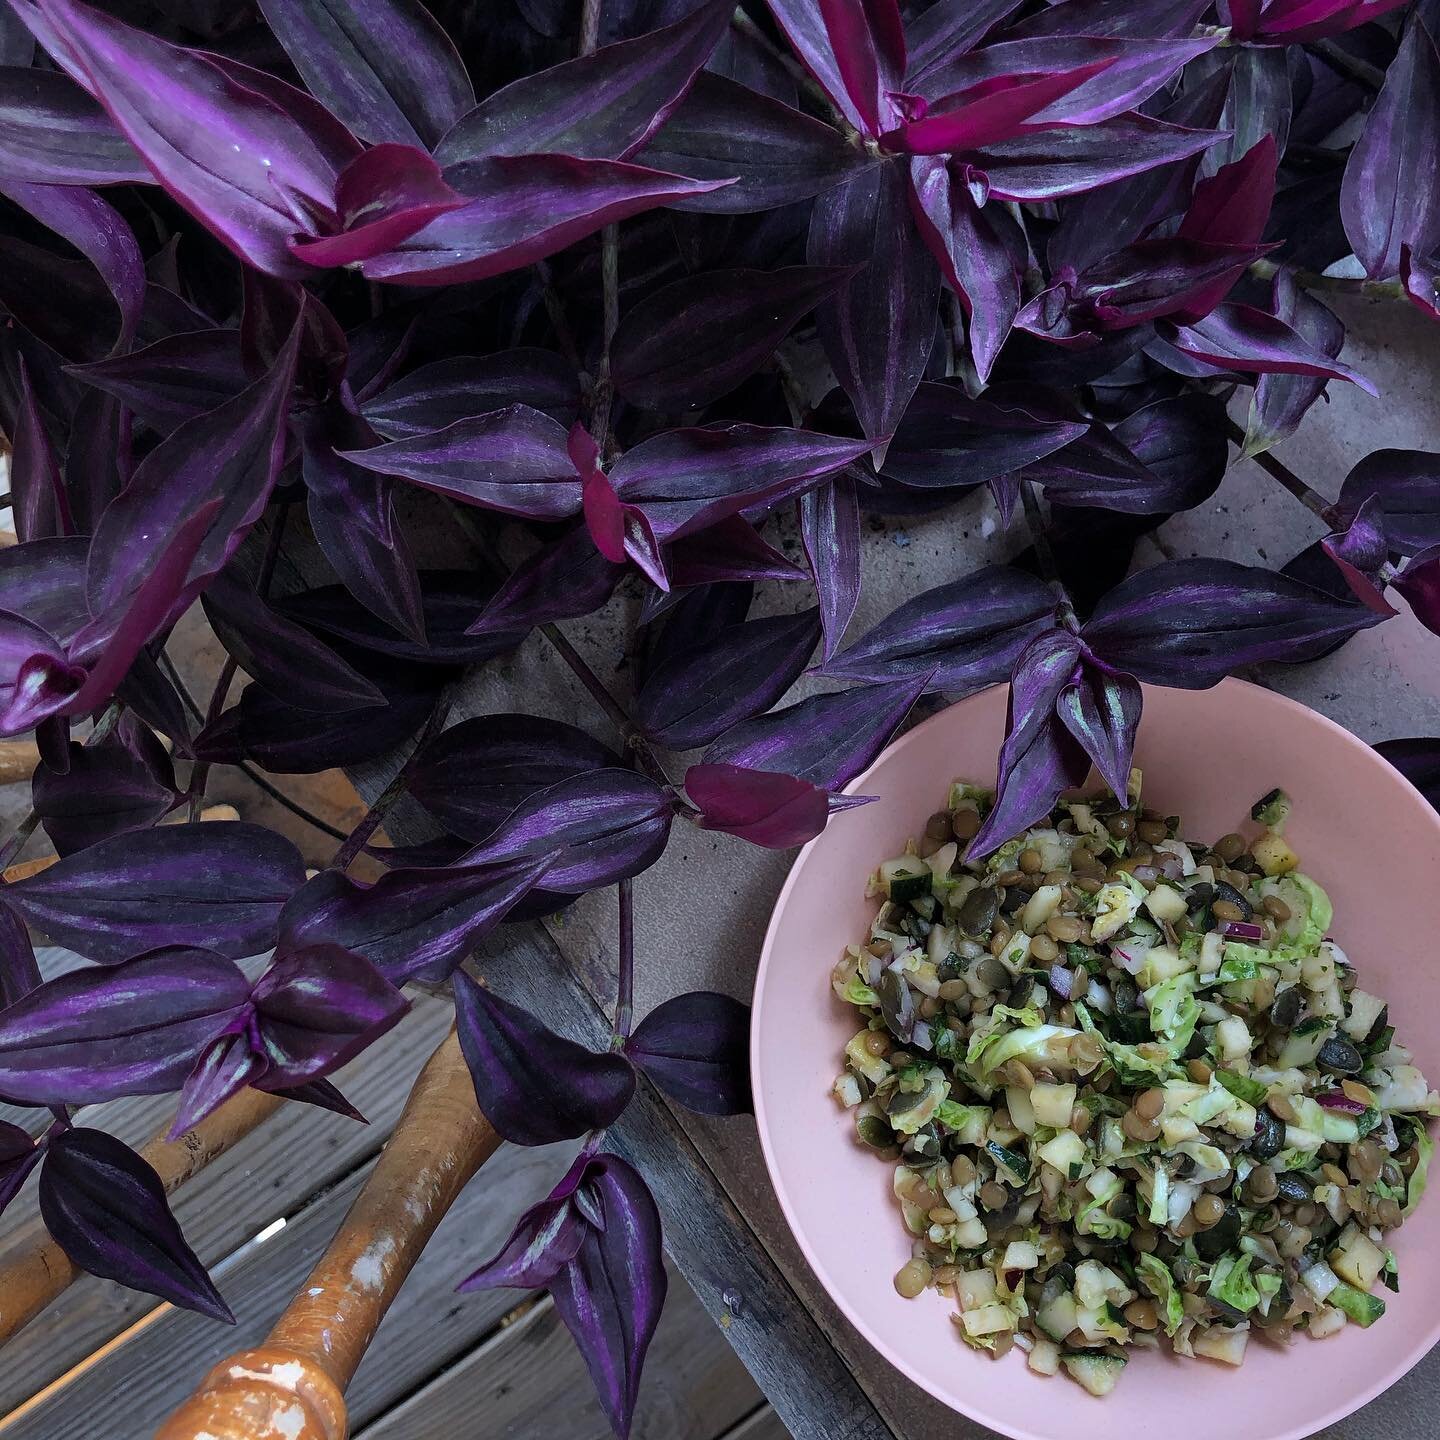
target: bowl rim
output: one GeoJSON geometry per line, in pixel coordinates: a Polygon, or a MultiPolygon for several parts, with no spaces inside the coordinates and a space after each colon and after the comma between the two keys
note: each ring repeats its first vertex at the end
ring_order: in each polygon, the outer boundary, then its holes
{"type": "MultiPolygon", "coordinates": [[[[963,1404],[929,1380],[921,1369],[910,1364],[868,1321],[841,1298],[843,1293],[803,1230],[783,1180],[770,1135],[762,1074],[764,1058],[759,1036],[766,981],[775,959],[779,919],[826,832],[821,833],[800,849],[775,900],[763,940],[754,984],[750,1038],[750,1073],[758,1137],[770,1185],[798,1248],[831,1302],[868,1345],[901,1374],[946,1407],[1015,1440],[1054,1440],[1054,1433],[1043,1433],[976,1404],[963,1404]]],[[[1304,1440],[1350,1416],[1402,1379],[1440,1340],[1440,1311],[1438,1307],[1430,1327],[1412,1334],[1413,1344],[1395,1347],[1395,1359],[1345,1401],[1317,1417],[1275,1432],[1269,1440],[1304,1440]]],[[[1329,731],[1368,762],[1383,763],[1431,816],[1440,831],[1440,814],[1412,782],[1359,737],[1327,716],[1269,687],[1227,676],[1211,689],[1257,691],[1280,711],[1329,731]]],[[[954,712],[1008,684],[978,690],[930,716],[888,744],[869,766],[841,789],[844,795],[861,794],[875,771],[912,745],[921,733],[954,721],[954,712]]],[[[1176,688],[1144,684],[1145,692],[1176,688]]],[[[984,1386],[970,1393],[983,1396],[984,1386]]]]}

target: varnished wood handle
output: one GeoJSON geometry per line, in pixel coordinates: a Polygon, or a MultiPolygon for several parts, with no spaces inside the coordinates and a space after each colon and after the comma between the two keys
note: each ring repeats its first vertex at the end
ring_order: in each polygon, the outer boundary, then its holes
{"type": "Polygon", "coordinates": [[[331,1244],[261,1347],[236,1354],[211,1369],[194,1396],[160,1428],[156,1440],[341,1440],[349,1433],[343,1393],[400,1287],[452,1202],[499,1145],[499,1137],[478,1109],[471,1079],[453,1029],[419,1075],[392,1137],[331,1244]]]}
{"type": "Polygon", "coordinates": [[[34,741],[22,739],[0,741],[0,784],[12,783],[30,780],[39,761],[38,747],[34,741]]]}

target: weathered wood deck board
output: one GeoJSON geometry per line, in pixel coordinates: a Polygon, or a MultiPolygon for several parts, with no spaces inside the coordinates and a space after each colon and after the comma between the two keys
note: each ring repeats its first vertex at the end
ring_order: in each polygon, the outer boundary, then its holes
{"type": "Polygon", "coordinates": [[[790,1435],[771,1406],[767,1404],[726,1433],[722,1440],[789,1440],[790,1435]]]}
{"type": "MultiPolygon", "coordinates": [[[[368,1164],[316,1199],[270,1240],[242,1251],[215,1271],[217,1283],[237,1315],[237,1327],[227,1327],[167,1305],[159,1308],[123,1340],[49,1394],[0,1423],[0,1436],[13,1440],[144,1440],[218,1359],[261,1340],[331,1238],[369,1170],[368,1164]],[[97,1407],[104,1401],[104,1424],[97,1429],[97,1407]]],[[[358,1427],[410,1392],[419,1381],[452,1364],[492,1329],[520,1297],[514,1291],[455,1296],[454,1284],[502,1243],[519,1212],[557,1180],[571,1158],[564,1146],[542,1150],[503,1149],[464,1193],[441,1226],[387,1318],[350,1390],[351,1413],[358,1427]]]]}
{"type": "MultiPolygon", "coordinates": [[[[576,1347],[547,1298],[368,1428],[356,1429],[355,1440],[429,1440],[462,1435],[554,1440],[608,1440],[612,1433],[576,1347]]],[[[649,1353],[632,1435],[633,1440],[713,1440],[754,1409],[761,1397],[742,1364],[716,1336],[696,1297],[672,1271],[667,1305],[649,1353]]]]}
{"type": "MultiPolygon", "coordinates": [[[[172,1207],[192,1247],[208,1265],[223,1260],[277,1218],[293,1215],[315,1192],[337,1181],[376,1154],[394,1125],[415,1074],[449,1027],[452,1008],[438,999],[421,996],[400,1026],[335,1077],[345,1092],[370,1119],[368,1127],[304,1104],[287,1104],[265,1124],[172,1196],[172,1207]]],[[[87,1275],[0,1351],[0,1415],[6,1414],[157,1306],[155,1299],[87,1275]]],[[[174,1096],[122,1101],[81,1112],[80,1118],[135,1142],[145,1138],[174,1112],[174,1096]]],[[[36,1204],[34,1179],[0,1219],[0,1235],[34,1216],[36,1204]]],[[[286,1278],[298,1285],[303,1272],[297,1269],[286,1278]]]]}

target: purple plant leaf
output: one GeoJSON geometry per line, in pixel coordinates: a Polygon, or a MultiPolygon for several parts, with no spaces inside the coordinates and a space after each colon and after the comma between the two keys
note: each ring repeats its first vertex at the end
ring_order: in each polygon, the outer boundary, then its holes
{"type": "Polygon", "coordinates": [[[1371,496],[1362,503],[1345,527],[1321,540],[1322,549],[1340,571],[1351,591],[1360,602],[1384,619],[1398,613],[1385,598],[1379,576],[1389,557],[1389,547],[1385,530],[1385,517],[1379,497],[1371,496]]]}
{"type": "Polygon", "coordinates": [[[643,686],[658,668],[695,647],[710,644],[724,631],[747,620],[755,592],[755,585],[745,582],[733,583],[709,583],[695,588],[667,605],[668,615],[653,636],[649,633],[657,620],[646,619],[648,645],[638,651],[634,685],[643,686]]]}
{"type": "Polygon", "coordinates": [[[916,90],[934,66],[943,66],[956,56],[968,53],[993,29],[1021,6],[1022,0],[939,0],[936,4],[912,18],[906,26],[908,53],[907,89],[916,90]]]}
{"type": "Polygon", "coordinates": [[[72,854],[108,837],[153,825],[172,809],[178,800],[168,756],[161,747],[133,747],[114,734],[95,746],[69,743],[67,768],[62,775],[44,763],[37,768],[32,784],[32,804],[59,855],[72,854]]]}
{"type": "Polygon", "coordinates": [[[73,533],[74,527],[59,465],[30,382],[28,368],[22,355],[18,362],[19,412],[15,422],[9,472],[12,519],[16,537],[22,542],[73,533]]]}
{"type": "Polygon", "coordinates": [[[53,537],[0,548],[0,592],[4,597],[4,605],[31,626],[51,635],[60,646],[67,645],[90,620],[85,594],[85,571],[89,542],[82,537],[53,537]]]}
{"type": "Polygon", "coordinates": [[[676,201],[673,208],[684,211],[731,214],[767,211],[814,197],[876,162],[862,150],[847,143],[832,127],[777,99],[765,96],[720,75],[702,71],[689,94],[646,146],[641,158],[659,170],[706,180],[734,180],[723,188],[676,201]]]}
{"type": "Polygon", "coordinates": [[[24,1129],[10,1122],[0,1122],[0,1215],[16,1196],[44,1152],[24,1129]]]}
{"type": "Polygon", "coordinates": [[[596,160],[626,160],[640,150],[684,96],[727,28],[731,11],[723,0],[704,0],[677,22],[513,81],[485,99],[456,123],[435,149],[437,161],[446,166],[496,155],[521,156],[556,154],[596,160]]]}
{"type": "MultiPolygon", "coordinates": [[[[1405,598],[1416,618],[1433,633],[1440,634],[1440,547],[1433,547],[1417,554],[1391,583],[1391,587],[1405,598]]],[[[1377,620],[1384,616],[1376,615],[1377,620]]]]}
{"type": "Polygon", "coordinates": [[[470,869],[450,868],[394,869],[369,886],[332,870],[321,872],[295,893],[280,918],[281,944],[290,950],[325,944],[337,945],[370,961],[394,986],[416,978],[439,982],[449,975],[479,941],[502,921],[509,910],[540,882],[549,863],[549,855],[536,859],[525,857],[513,864],[470,869]]]}
{"type": "Polygon", "coordinates": [[[798,321],[851,277],[851,270],[797,266],[770,272],[741,269],[712,271],[680,279],[656,290],[626,312],[612,342],[611,365],[616,390],[631,403],[651,410],[680,411],[701,407],[721,398],[764,365],[798,321]]]}
{"type": "Polygon", "coordinates": [[[522,801],[485,841],[464,855],[458,867],[466,870],[550,857],[551,862],[544,876],[546,889],[568,894],[598,889],[648,868],[664,850],[672,818],[670,797],[654,781],[627,769],[602,769],[568,777],[522,801]]]}
{"type": "Polygon", "coordinates": [[[152,182],[151,173],[123,135],[116,129],[99,105],[68,77],[58,72],[7,65],[0,69],[0,174],[5,180],[48,185],[98,185],[152,182]]]}
{"type": "Polygon", "coordinates": [[[820,635],[819,611],[814,609],[798,614],[763,618],[730,627],[714,639],[672,656],[650,675],[636,698],[634,713],[637,726],[648,738],[673,750],[686,750],[707,744],[733,725],[763,711],[778,701],[804,670],[820,635]]]}
{"type": "Polygon", "coordinates": [[[200,222],[248,263],[275,276],[300,276],[307,269],[287,251],[287,238],[329,210],[339,169],[359,152],[359,145],[308,96],[259,71],[197,51],[174,46],[72,0],[46,0],[37,8],[26,4],[21,11],[61,65],[90,87],[161,185],[200,222]],[[42,14],[44,29],[33,21],[42,14]]]}
{"type": "Polygon", "coordinates": [[[1423,21],[1417,18],[1407,29],[1380,93],[1345,166],[1345,182],[1341,189],[1341,218],[1345,223],[1345,234],[1368,275],[1381,277],[1399,274],[1401,244],[1426,257],[1440,248],[1440,54],[1423,21]]]}
{"type": "Polygon", "coordinates": [[[814,266],[865,266],[841,292],[820,306],[816,322],[828,357],[870,440],[884,442],[893,432],[923,376],[934,340],[940,281],[939,270],[911,220],[908,178],[899,163],[888,161],[824,193],[815,204],[807,247],[807,261],[814,266]]]}
{"type": "Polygon", "coordinates": [[[1391,547],[1409,555],[1440,543],[1440,455],[1425,451],[1378,449],[1356,463],[1344,480],[1335,509],[1345,517],[1357,516],[1371,497],[1378,500],[1383,511],[1385,536],[1391,547]]]}
{"type": "Polygon", "coordinates": [[[576,1198],[577,1207],[596,1216],[573,1259],[549,1282],[555,1308],[577,1344],[613,1429],[621,1437],[629,1435],[645,1355],[661,1315],[667,1284],[659,1213],[642,1177],[618,1157],[606,1155],[591,1160],[576,1198]]]}
{"type": "Polygon", "coordinates": [[[862,576],[860,512],[856,482],[843,472],[827,483],[802,494],[798,503],[802,539],[815,581],[824,640],[822,659],[829,659],[838,647],[859,602],[862,576]]]}
{"type": "Polygon", "coordinates": [[[427,641],[420,577],[396,512],[394,480],[340,456],[334,445],[353,446],[364,427],[343,411],[305,426],[302,433],[302,469],[307,499],[307,513],[318,545],[349,592],[383,622],[422,647],[427,641]]]}
{"type": "Polygon", "coordinates": [[[662,1003],[642,1020],[624,1047],[626,1055],[667,1095],[694,1112],[716,1115],[749,1113],[752,1108],[749,1073],[750,1008],[729,996],[713,992],[689,992],[662,1003]]]}
{"type": "Polygon", "coordinates": [[[519,1145],[536,1146],[578,1137],[594,1129],[603,1129],[619,1118],[635,1091],[635,1075],[631,1063],[615,1051],[596,1053],[553,1032],[528,1012],[481,987],[462,970],[456,970],[451,980],[460,1042],[482,1112],[503,1138],[519,1145]]]}
{"type": "Polygon", "coordinates": [[[185,1239],[169,1208],[161,1179],[143,1158],[116,1138],[95,1129],[73,1128],[50,1140],[39,1180],[39,1212],[47,1230],[74,1264],[91,1274],[161,1297],[180,1307],[234,1325],[234,1317],[185,1239]]]}
{"type": "Polygon", "coordinates": [[[361,262],[360,271],[369,280],[429,286],[480,280],[533,264],[610,224],[687,197],[717,189],[726,182],[691,180],[629,163],[578,159],[563,155],[530,155],[521,157],[494,156],[453,166],[446,173],[446,181],[470,199],[468,204],[441,216],[389,252],[361,262]]]}
{"type": "Polygon", "coordinates": [[[967,162],[984,173],[993,199],[1044,201],[1082,193],[1200,153],[1224,137],[1212,131],[1188,129],[1133,112],[1095,125],[1052,129],[989,144],[966,155],[967,162]]]}
{"type": "Polygon", "coordinates": [[[600,554],[584,525],[577,527],[567,535],[540,550],[517,568],[466,632],[471,635],[528,630],[544,623],[589,614],[604,604],[624,573],[625,566],[612,563],[600,554]]]}
{"type": "MultiPolygon", "coordinates": [[[[696,533],[683,537],[665,546],[665,563],[672,589],[722,582],[740,582],[770,579],[786,581],[809,578],[807,572],[767,543],[750,522],[740,515],[730,515],[696,533]]],[[[839,475],[827,485],[820,485],[802,495],[801,504],[811,495],[828,490],[832,485],[848,483],[843,475],[839,475]]]]}
{"type": "Polygon", "coordinates": [[[125,704],[136,718],[170,741],[173,753],[185,759],[194,759],[189,715],[174,685],[149,652],[142,648],[116,691],[116,697],[125,704]]]}
{"type": "Polygon", "coordinates": [[[169,435],[180,425],[235,399],[250,383],[242,361],[238,334],[235,330],[207,329],[166,337],[134,352],[70,368],[71,374],[124,404],[138,419],[162,435],[169,435]]]}
{"type": "Polygon", "coordinates": [[[1391,739],[1378,743],[1374,748],[1409,780],[1436,808],[1440,810],[1440,741],[1426,738],[1391,739]]]}
{"type": "Polygon", "coordinates": [[[285,418],[302,330],[298,322],[272,370],[231,401],[180,426],[140,463],[125,490],[104,510],[91,545],[87,590],[92,612],[98,617],[117,616],[141,586],[155,556],[207,504],[217,507],[165,620],[175,620],[203,585],[221,570],[263,512],[277,476],[285,445],[285,418]]]}
{"type": "Polygon", "coordinates": [[[1262,17],[1261,32],[1265,38],[1274,38],[1290,43],[1307,43],[1356,28],[1398,8],[1404,0],[1332,0],[1275,0],[1262,17]]]}
{"type": "Polygon", "coordinates": [[[580,398],[575,370],[555,353],[535,348],[520,348],[481,358],[459,356],[422,366],[361,403],[363,416],[380,435],[392,440],[431,433],[458,421],[484,415],[518,403],[543,412],[568,427],[577,416],[580,398]]]}
{"type": "Polygon", "coordinates": [[[268,23],[313,94],[356,135],[370,142],[392,141],[430,149],[474,103],[474,94],[463,64],[447,34],[418,0],[369,0],[361,6],[342,0],[263,0],[260,7],[268,23]]]}
{"type": "Polygon", "coordinates": [[[163,1093],[178,1088],[202,1051],[241,1015],[250,985],[233,961],[203,949],[161,949],[113,967],[80,969],[43,983],[0,1013],[0,1094],[13,1102],[34,1105],[82,1105],[129,1095],[163,1093]]]}
{"type": "Polygon", "coordinates": [[[365,449],[342,452],[341,458],[370,471],[397,476],[465,503],[530,518],[556,519],[577,513],[581,504],[580,483],[568,454],[565,428],[549,416],[520,403],[487,414],[455,422],[436,432],[415,435],[365,449]]]}
{"type": "Polygon", "coordinates": [[[1124,328],[1168,315],[1193,318],[1217,288],[1228,290],[1250,261],[1261,255],[1266,247],[1202,242],[1181,236],[1141,240],[1093,264],[1071,285],[1072,308],[1079,321],[1099,332],[1124,328]]]}
{"type": "Polygon", "coordinates": [[[1127,796],[1132,754],[1142,706],[1141,687],[1133,676],[1115,671],[1084,655],[1074,680],[1059,696],[1056,707],[1058,718],[1087,754],[1114,795],[1123,800],[1127,796]]]}
{"type": "Polygon", "coordinates": [[[334,1084],[324,1079],[310,1081],[294,1086],[271,1083],[261,1076],[255,1083],[255,1087],[297,1102],[309,1104],[363,1124],[370,1122],[344,1095],[334,1084]]]}
{"type": "Polygon", "coordinates": [[[689,767],[685,777],[685,790],[700,812],[696,822],[701,828],[722,831],[766,848],[788,849],[805,843],[823,831],[831,811],[830,795],[809,781],[784,774],[728,764],[703,763],[689,767]]]}
{"type": "Polygon", "coordinates": [[[589,1230],[589,1223],[572,1199],[585,1173],[594,1162],[583,1152],[549,1196],[525,1212],[501,1250],[456,1287],[461,1293],[498,1288],[539,1288],[550,1285],[563,1267],[573,1260],[589,1230]]]}
{"type": "MultiPolygon", "coordinates": [[[[1307,411],[1325,391],[1326,378],[1270,372],[1259,376],[1251,403],[1243,454],[1248,458],[1265,451],[1295,432],[1307,411]]],[[[1312,348],[1334,361],[1339,355],[1345,342],[1345,326],[1333,312],[1297,283],[1291,270],[1283,266],[1275,276],[1270,310],[1312,348]]]]}
{"type": "Polygon", "coordinates": [[[179,1139],[241,1090],[262,1076],[265,1070],[265,1060],[252,1049],[248,1035],[242,1031],[223,1034],[209,1044],[196,1061],[184,1083],[174,1119],[166,1138],[172,1142],[179,1139]]]}
{"type": "Polygon", "coordinates": [[[1417,260],[1409,244],[1401,246],[1400,267],[1400,277],[1406,299],[1432,320],[1440,320],[1440,270],[1434,258],[1417,260]]]}
{"type": "Polygon", "coordinates": [[[0,901],[0,1011],[14,1004],[41,984],[41,976],[27,927],[17,914],[6,904],[0,901]]]}
{"type": "Polygon", "coordinates": [[[292,844],[279,834],[251,824],[221,821],[135,831],[105,840],[5,888],[5,899],[31,926],[78,953],[103,964],[114,964],[164,944],[214,950],[233,959],[258,953],[273,943],[281,907],[303,881],[303,862],[292,844]]]}
{"type": "Polygon", "coordinates": [[[891,109],[885,92],[899,88],[905,65],[904,37],[895,0],[860,0],[852,5],[828,0],[766,0],[775,20],[806,69],[814,76],[850,124],[864,135],[879,135],[881,116],[891,109]]]}
{"type": "Polygon", "coordinates": [[[931,684],[931,674],[928,670],[887,685],[819,695],[735,726],[707,749],[703,762],[785,774],[827,790],[839,789],[872,763],[902,723],[914,703],[931,684]]]}
{"type": "Polygon", "coordinates": [[[1209,0],[1061,0],[1017,22],[1007,33],[1025,36],[1062,35],[1079,36],[1084,35],[1139,39],[1158,39],[1189,35],[1210,7],[1209,0]]]}
{"type": "Polygon", "coordinates": [[[399,1022],[409,1007],[407,1001],[370,961],[339,946],[325,943],[280,951],[255,986],[251,996],[267,1080],[293,1086],[324,1077],[343,1066],[399,1022]]]}
{"type": "Polygon", "coordinates": [[[926,687],[957,696],[1004,679],[1035,632],[1054,615],[1055,596],[1044,582],[1022,571],[1005,567],[988,567],[906,601],[859,640],[821,667],[823,675],[887,687],[898,682],[929,679],[926,687]]]}
{"type": "Polygon", "coordinates": [[[408,793],[451,833],[475,843],[486,839],[519,804],[562,780],[595,770],[621,767],[621,757],[580,729],[561,721],[525,714],[491,714],[468,719],[446,730],[426,748],[411,770],[408,793]]]}
{"type": "Polygon", "coordinates": [[[1312,588],[1266,569],[1209,558],[1171,561],[1142,571],[1121,583],[1102,600],[1083,630],[1085,641],[1102,661],[1150,683],[1203,690],[1243,666],[1269,661],[1292,662],[1314,657],[1341,639],[1379,623],[1380,617],[1360,606],[1338,602],[1312,588]]]}
{"type": "Polygon", "coordinates": [[[298,258],[316,267],[352,265],[390,250],[440,216],[468,203],[445,183],[438,165],[425,151],[406,144],[384,143],[368,149],[348,164],[337,178],[334,205],[339,228],[336,234],[313,237],[302,235],[290,241],[291,252],[298,258]]]}
{"type": "Polygon", "coordinates": [[[967,316],[969,345],[977,373],[982,380],[987,380],[1021,305],[1020,266],[1007,234],[1023,236],[1014,220],[997,207],[981,208],[957,167],[944,156],[915,156],[910,163],[912,203],[918,230],[937,262],[947,284],[960,298],[967,316]]]}
{"type": "Polygon", "coordinates": [[[14,735],[34,728],[43,720],[66,709],[85,682],[85,671],[69,662],[62,647],[50,634],[18,615],[0,611],[0,734],[14,735]]]}

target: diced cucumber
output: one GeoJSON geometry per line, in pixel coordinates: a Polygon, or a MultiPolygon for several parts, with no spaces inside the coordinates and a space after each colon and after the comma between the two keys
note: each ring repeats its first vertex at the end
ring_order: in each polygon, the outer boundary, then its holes
{"type": "Polygon", "coordinates": [[[1271,829],[1280,829],[1289,817],[1292,806],[1289,796],[1282,789],[1276,788],[1261,797],[1251,808],[1251,819],[1271,829]]]}
{"type": "Polygon", "coordinates": [[[890,900],[899,903],[906,903],[930,894],[932,875],[928,866],[916,856],[908,855],[885,861],[880,867],[879,872],[884,892],[890,900]]]}
{"type": "Polygon", "coordinates": [[[1068,1127],[1075,1103],[1077,1088],[1074,1084],[1063,1084],[1037,1083],[1030,1092],[1030,1100],[1036,1123],[1060,1130],[1068,1127]]]}
{"type": "Polygon", "coordinates": [[[1052,1166],[1068,1179],[1072,1168],[1085,1163],[1086,1149],[1083,1139],[1067,1127],[1037,1149],[1038,1157],[1052,1166]]]}
{"type": "Polygon", "coordinates": [[[961,1319],[967,1335],[976,1337],[1013,1330],[1016,1322],[1015,1314],[1005,1306],[997,1303],[993,1303],[981,1306],[975,1310],[962,1313],[961,1319]]]}
{"type": "Polygon", "coordinates": [[[1062,1342],[1077,1326],[1078,1308],[1072,1292],[1063,1291],[1056,1298],[1041,1305],[1036,1313],[1036,1324],[1055,1341],[1062,1342]]]}
{"type": "Polygon", "coordinates": [[[1093,1396],[1104,1397],[1112,1392],[1127,1361],[1122,1357],[1108,1354],[1071,1353],[1062,1356],[1062,1363],[1068,1374],[1079,1383],[1093,1396]]]}
{"type": "Polygon", "coordinates": [[[1287,1035],[1279,1055],[1274,1063],[1278,1069],[1303,1069],[1313,1064],[1330,1033],[1330,1026],[1323,1022],[1311,1028],[1298,1027],[1287,1035]]]}
{"type": "Polygon", "coordinates": [[[1348,1319],[1366,1329],[1385,1313],[1385,1302],[1379,1297],[1362,1291],[1342,1282],[1330,1294],[1329,1303],[1344,1313],[1348,1319]]]}
{"type": "Polygon", "coordinates": [[[1251,848],[1253,858],[1265,875],[1273,877],[1291,873],[1298,867],[1299,858],[1279,833],[1269,832],[1256,841],[1251,848]]]}
{"type": "Polygon", "coordinates": [[[1331,1268],[1344,1281],[1362,1291],[1369,1291],[1385,1268],[1386,1258],[1384,1251],[1352,1222],[1344,1230],[1335,1249],[1330,1252],[1328,1258],[1331,1268]]]}

